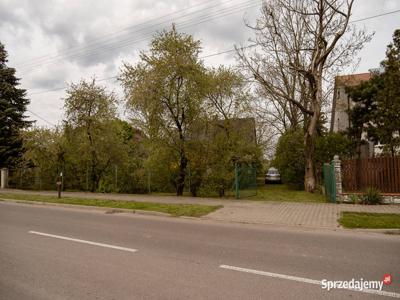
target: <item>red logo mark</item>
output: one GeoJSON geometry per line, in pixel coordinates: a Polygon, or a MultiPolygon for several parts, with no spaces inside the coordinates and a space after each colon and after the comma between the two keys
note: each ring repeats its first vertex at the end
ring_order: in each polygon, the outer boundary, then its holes
{"type": "Polygon", "coordinates": [[[390,285],[392,282],[392,275],[390,274],[385,274],[383,277],[383,284],[388,285],[390,285]]]}

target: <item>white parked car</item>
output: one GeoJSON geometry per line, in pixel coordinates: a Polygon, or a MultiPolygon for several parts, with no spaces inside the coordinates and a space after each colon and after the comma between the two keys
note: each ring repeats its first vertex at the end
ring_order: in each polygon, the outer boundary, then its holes
{"type": "Polygon", "coordinates": [[[269,168],[267,173],[265,177],[265,184],[270,183],[281,183],[281,176],[279,172],[276,168],[270,167],[272,168],[269,168]]]}

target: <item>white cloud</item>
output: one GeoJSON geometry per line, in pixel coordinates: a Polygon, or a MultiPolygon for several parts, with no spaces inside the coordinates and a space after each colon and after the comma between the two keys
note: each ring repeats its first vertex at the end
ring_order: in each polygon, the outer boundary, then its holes
{"type": "MultiPolygon", "coordinates": [[[[9,54],[9,65],[16,67],[23,87],[29,89],[31,101],[29,109],[39,114],[52,123],[59,123],[62,116],[62,104],[63,91],[56,91],[40,94],[34,94],[40,91],[64,86],[68,82],[76,82],[83,78],[90,78],[94,76],[99,79],[113,76],[117,73],[122,61],[134,62],[139,51],[145,49],[154,31],[166,26],[170,26],[172,19],[178,24],[185,24],[184,31],[193,35],[202,42],[203,56],[228,50],[235,45],[245,43],[252,33],[244,24],[244,18],[254,22],[260,7],[245,8],[257,1],[235,0],[204,1],[198,0],[172,0],[168,1],[142,0],[138,1],[124,0],[116,1],[44,0],[40,1],[20,0],[0,0],[0,41],[4,44],[9,54]],[[177,15],[163,16],[194,6],[191,10],[184,11],[177,15]],[[196,14],[190,14],[196,10],[201,11],[196,14]],[[125,32],[120,30],[129,27],[125,32]],[[138,26],[142,22],[149,23],[138,26]]],[[[390,42],[394,29],[400,27],[399,16],[395,14],[358,23],[368,30],[376,32],[372,42],[365,46],[361,53],[361,62],[357,71],[363,72],[378,65],[384,57],[386,45],[390,42]]],[[[356,19],[400,9],[400,1],[392,0],[379,1],[371,0],[357,1],[354,11],[354,19],[356,19]]],[[[205,65],[234,64],[234,53],[228,53],[223,55],[205,58],[205,65]]],[[[120,90],[114,79],[100,82],[112,89],[120,90]]],[[[47,125],[43,120],[38,119],[38,125],[47,125]]]]}

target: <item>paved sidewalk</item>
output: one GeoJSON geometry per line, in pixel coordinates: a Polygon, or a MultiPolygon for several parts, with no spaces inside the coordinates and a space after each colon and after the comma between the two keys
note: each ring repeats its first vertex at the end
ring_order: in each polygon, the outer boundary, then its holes
{"type": "MultiPolygon", "coordinates": [[[[132,201],[145,202],[174,203],[215,205],[223,205],[223,208],[201,218],[206,219],[230,222],[261,224],[268,224],[292,226],[301,226],[313,228],[327,228],[334,229],[340,227],[337,221],[342,211],[370,212],[391,213],[400,213],[400,205],[379,205],[373,206],[345,204],[317,203],[268,202],[258,201],[203,198],[167,196],[145,195],[111,194],[76,192],[63,192],[64,196],[84,198],[89,198],[132,201]]],[[[33,194],[42,195],[51,195],[55,196],[57,192],[45,191],[38,192],[34,191],[10,190],[1,190],[1,193],[33,194]]]]}
{"type": "Polygon", "coordinates": [[[225,221],[246,223],[267,224],[297,226],[302,226],[316,228],[328,228],[332,229],[340,227],[337,221],[342,211],[368,212],[391,213],[400,213],[400,205],[385,205],[371,206],[346,204],[312,203],[270,202],[262,202],[249,205],[244,205],[240,207],[225,206],[224,208],[203,217],[216,220],[225,221]]]}

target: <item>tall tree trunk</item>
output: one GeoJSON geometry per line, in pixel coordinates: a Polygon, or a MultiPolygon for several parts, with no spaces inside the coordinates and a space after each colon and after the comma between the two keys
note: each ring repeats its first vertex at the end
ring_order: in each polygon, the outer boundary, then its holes
{"type": "Polygon", "coordinates": [[[304,142],[305,146],[305,170],[304,185],[305,191],[310,192],[314,192],[316,186],[315,173],[314,160],[315,146],[316,124],[318,120],[317,114],[315,112],[310,121],[310,123],[305,134],[304,142]]]}
{"type": "Polygon", "coordinates": [[[177,196],[182,196],[184,188],[185,183],[186,169],[188,161],[186,156],[184,142],[185,144],[185,139],[183,133],[182,126],[181,124],[177,122],[178,126],[180,144],[179,155],[180,159],[179,166],[179,171],[177,180],[177,184],[176,188],[177,192],[177,196]]]}
{"type": "Polygon", "coordinates": [[[91,183],[90,190],[91,192],[95,192],[97,187],[96,184],[97,181],[96,166],[95,154],[93,150],[91,152],[91,183]]]}
{"type": "MultiPolygon", "coordinates": [[[[97,188],[98,176],[96,170],[97,161],[96,156],[96,152],[95,152],[93,140],[91,130],[91,122],[88,122],[87,126],[86,127],[86,133],[89,141],[90,151],[90,164],[91,174],[90,179],[91,177],[91,183],[90,190],[91,192],[95,192],[97,188]]],[[[89,114],[90,116],[90,111],[89,114]]]]}
{"type": "Polygon", "coordinates": [[[180,152],[180,156],[179,171],[177,181],[177,196],[182,196],[184,190],[185,180],[185,175],[188,160],[187,162],[187,159],[185,153],[183,149],[182,148],[180,152]]]}
{"type": "MultiPolygon", "coordinates": [[[[306,191],[311,193],[315,191],[316,185],[316,181],[314,161],[315,151],[315,143],[317,131],[317,127],[318,123],[321,113],[322,94],[322,76],[310,76],[309,79],[310,86],[312,87],[312,109],[313,113],[310,118],[305,134],[304,138],[305,152],[305,168],[304,187],[306,191]]],[[[322,74],[322,71],[319,73],[322,74]]]]}

